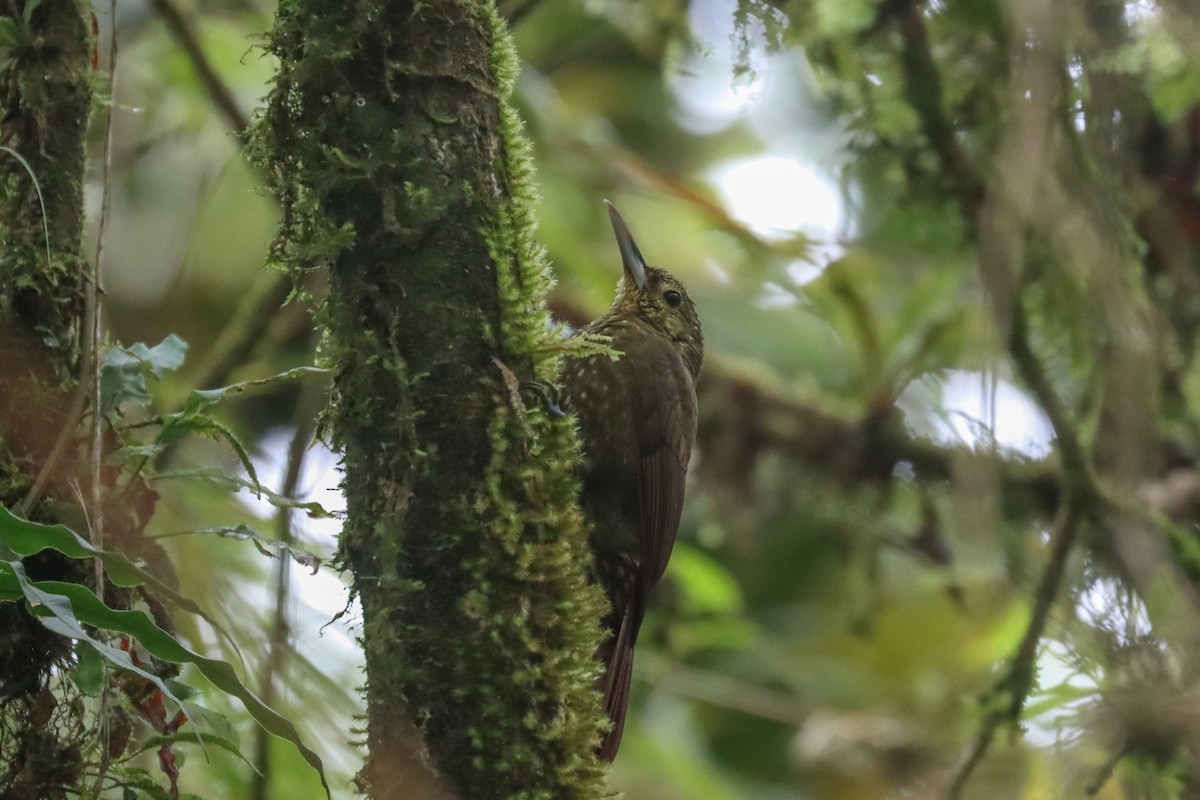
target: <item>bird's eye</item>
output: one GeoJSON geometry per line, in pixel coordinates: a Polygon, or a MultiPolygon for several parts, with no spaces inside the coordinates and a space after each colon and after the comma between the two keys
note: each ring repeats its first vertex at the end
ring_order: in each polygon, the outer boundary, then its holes
{"type": "Polygon", "coordinates": [[[679,291],[673,290],[669,290],[663,293],[663,298],[669,306],[674,307],[678,306],[680,304],[682,297],[679,291]]]}

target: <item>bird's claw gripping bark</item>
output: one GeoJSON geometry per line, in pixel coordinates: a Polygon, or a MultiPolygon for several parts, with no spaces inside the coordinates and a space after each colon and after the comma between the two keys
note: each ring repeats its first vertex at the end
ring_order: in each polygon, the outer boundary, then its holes
{"type": "Polygon", "coordinates": [[[535,380],[521,383],[519,388],[524,392],[530,392],[538,396],[542,402],[544,407],[550,415],[556,418],[564,418],[568,415],[561,407],[561,393],[559,388],[546,381],[535,380]]]}

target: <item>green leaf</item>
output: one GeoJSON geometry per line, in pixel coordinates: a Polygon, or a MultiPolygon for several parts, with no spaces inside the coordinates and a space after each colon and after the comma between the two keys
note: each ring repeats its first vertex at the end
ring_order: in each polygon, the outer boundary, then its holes
{"type": "Polygon", "coordinates": [[[152,458],[165,451],[169,445],[160,443],[154,443],[147,445],[128,445],[115,452],[108,458],[106,463],[115,464],[127,464],[137,459],[147,459],[152,458]]]}
{"type": "Polygon", "coordinates": [[[27,27],[30,24],[33,14],[41,4],[43,0],[26,0],[25,6],[23,12],[23,19],[27,27]]]}
{"type": "MultiPolygon", "coordinates": [[[[267,491],[259,484],[256,470],[247,449],[232,430],[223,423],[204,413],[209,408],[228,397],[239,395],[250,388],[312,374],[325,375],[329,370],[312,367],[300,367],[263,379],[238,383],[215,389],[190,391],[181,411],[166,416],[158,435],[150,448],[162,448],[173,443],[194,432],[216,436],[225,439],[234,451],[250,479],[249,487],[260,497],[267,491]]],[[[140,449],[136,447],[124,449],[133,452],[140,449]]],[[[141,452],[148,452],[143,446],[141,452]]]]}
{"type": "Polygon", "coordinates": [[[683,590],[687,605],[694,611],[704,613],[731,613],[743,609],[743,599],[736,581],[721,564],[704,552],[685,543],[676,543],[669,566],[670,573],[683,590]]]}
{"type": "Polygon", "coordinates": [[[152,399],[147,385],[142,362],[126,350],[115,348],[107,352],[101,366],[101,399],[102,409],[107,413],[128,401],[144,405],[149,404],[152,399]]]}
{"type": "Polygon", "coordinates": [[[224,439],[234,451],[250,479],[251,485],[257,495],[261,495],[263,490],[258,480],[257,473],[247,449],[232,430],[223,423],[203,413],[186,411],[166,418],[156,442],[156,446],[164,446],[179,440],[189,432],[194,432],[211,435],[224,439]]]}
{"type": "Polygon", "coordinates": [[[188,346],[184,340],[175,334],[170,334],[157,345],[151,348],[142,343],[136,343],[127,349],[132,355],[141,360],[156,378],[161,378],[179,368],[184,362],[188,346]]]}
{"type": "Polygon", "coordinates": [[[125,764],[121,770],[122,800],[205,800],[192,793],[182,792],[173,798],[158,782],[161,776],[151,775],[147,770],[125,764]]]}
{"type": "Polygon", "coordinates": [[[23,557],[30,556],[46,549],[53,549],[71,558],[82,559],[96,557],[101,559],[111,580],[119,586],[130,587],[149,583],[158,588],[162,583],[136,566],[123,555],[98,548],[64,525],[46,525],[27,521],[15,516],[7,509],[0,505],[0,540],[14,553],[23,557]]]}
{"type": "Polygon", "coordinates": [[[71,673],[71,679],[84,695],[90,697],[99,697],[104,685],[105,671],[103,657],[96,649],[88,645],[82,645],[76,648],[78,663],[71,673]]]}
{"type": "Polygon", "coordinates": [[[0,49],[10,50],[18,46],[20,42],[20,37],[17,29],[15,20],[9,17],[0,19],[0,49]]]}
{"type": "Polygon", "coordinates": [[[127,587],[146,585],[186,610],[212,622],[202,609],[154,576],[132,563],[122,554],[97,547],[64,525],[47,525],[28,521],[15,516],[6,508],[0,506],[0,541],[18,556],[27,557],[46,549],[53,549],[71,558],[82,559],[95,557],[100,559],[110,580],[118,586],[127,587]]]}
{"type": "Polygon", "coordinates": [[[138,342],[126,348],[115,347],[108,350],[102,363],[101,376],[102,406],[106,414],[127,401],[145,405],[152,400],[146,381],[147,372],[159,378],[176,369],[183,363],[187,348],[187,343],[175,334],[171,334],[153,348],[138,342]]]}
{"type": "MultiPolygon", "coordinates": [[[[237,731],[224,715],[199,704],[191,704],[190,709],[193,713],[193,721],[202,732],[233,742],[235,746],[240,746],[240,741],[237,731]]],[[[179,694],[186,699],[187,695],[179,694]]]]}
{"type": "Polygon", "coordinates": [[[50,581],[32,583],[25,578],[23,565],[18,561],[0,562],[0,586],[15,579],[34,612],[49,629],[62,635],[88,642],[109,660],[150,680],[168,697],[186,711],[186,707],[161,679],[135,666],[127,653],[95,639],[83,628],[83,624],[129,635],[154,657],[177,664],[191,664],[220,690],[240,700],[257,723],[270,733],[291,742],[305,759],[318,773],[329,797],[329,791],[320,757],[304,744],[293,723],[268,707],[242,683],[230,663],[203,656],[191,650],[173,636],[160,628],[142,611],[113,609],[103,603],[87,588],[78,584],[50,581]]]}
{"type": "Polygon", "coordinates": [[[117,612],[100,603],[90,591],[77,584],[53,582],[34,583],[27,580],[22,561],[0,561],[0,585],[9,593],[15,588],[26,600],[32,612],[47,629],[62,636],[83,642],[92,647],[100,656],[121,668],[139,675],[152,683],[167,697],[177,704],[186,714],[187,710],[183,703],[159,677],[135,665],[129,653],[93,637],[84,629],[83,624],[99,627],[111,627],[104,624],[105,615],[85,612],[77,614],[72,599],[85,592],[102,609],[113,614],[139,614],[149,620],[143,612],[117,612]]]}
{"type": "Polygon", "coordinates": [[[0,152],[7,153],[19,163],[30,177],[38,197],[43,225],[44,240],[46,253],[47,269],[53,273],[50,245],[49,227],[44,195],[39,181],[30,164],[20,153],[10,147],[0,145],[0,152]]]}
{"type": "MultiPolygon", "coordinates": [[[[46,549],[53,549],[71,558],[82,559],[95,557],[100,559],[110,580],[121,587],[147,586],[156,594],[168,600],[178,607],[203,619],[232,644],[233,640],[220,624],[194,602],[180,594],[173,588],[131,562],[123,554],[98,548],[75,532],[62,525],[46,525],[27,521],[15,516],[0,505],[0,543],[18,556],[27,557],[46,549]]],[[[0,600],[15,599],[0,592],[0,600]]]]}

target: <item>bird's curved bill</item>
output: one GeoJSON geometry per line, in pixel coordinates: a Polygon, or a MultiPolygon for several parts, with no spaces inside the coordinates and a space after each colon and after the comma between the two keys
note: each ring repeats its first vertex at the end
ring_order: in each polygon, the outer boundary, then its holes
{"type": "Polygon", "coordinates": [[[647,282],[646,269],[646,263],[636,244],[628,227],[620,214],[610,201],[605,200],[613,229],[621,253],[624,269],[639,289],[644,289],[647,282]]]}

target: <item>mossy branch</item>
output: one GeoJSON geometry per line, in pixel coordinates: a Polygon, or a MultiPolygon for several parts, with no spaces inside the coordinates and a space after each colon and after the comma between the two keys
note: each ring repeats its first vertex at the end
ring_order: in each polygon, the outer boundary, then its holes
{"type": "Polygon", "coordinates": [[[283,0],[269,44],[281,63],[266,113],[257,123],[251,148],[270,176],[285,213],[274,257],[293,272],[329,266],[330,299],[315,312],[326,327],[326,355],[338,368],[331,432],[343,453],[348,514],[340,549],[363,604],[370,756],[359,781],[372,798],[437,794],[477,798],[595,798],[607,793],[594,750],[603,721],[593,684],[602,599],[586,578],[589,553],[576,500],[578,447],[572,425],[537,408],[515,411],[495,361],[523,380],[554,379],[563,345],[544,304],[552,278],[534,233],[532,163],[519,118],[508,102],[518,65],[511,41],[491,2],[373,0],[348,6],[313,0],[283,0]]]}
{"type": "MultiPolygon", "coordinates": [[[[0,6],[0,19],[16,37],[7,37],[0,54],[0,289],[0,449],[0,503],[11,509],[28,500],[24,510],[45,520],[47,509],[36,502],[46,494],[62,495],[64,473],[87,481],[84,472],[46,466],[60,461],[68,441],[75,435],[84,394],[76,385],[83,361],[81,349],[85,265],[82,242],[85,135],[93,99],[86,31],[81,6],[72,0],[44,0],[40,5],[11,3],[0,6]]],[[[70,640],[52,635],[19,603],[0,604],[0,715],[5,734],[0,740],[0,796],[66,797],[66,790],[82,780],[84,768],[83,724],[60,694],[55,720],[35,719],[28,700],[44,688],[55,664],[63,664],[71,649],[70,640]]],[[[45,557],[27,560],[32,574],[79,580],[75,567],[45,557]]]]}

